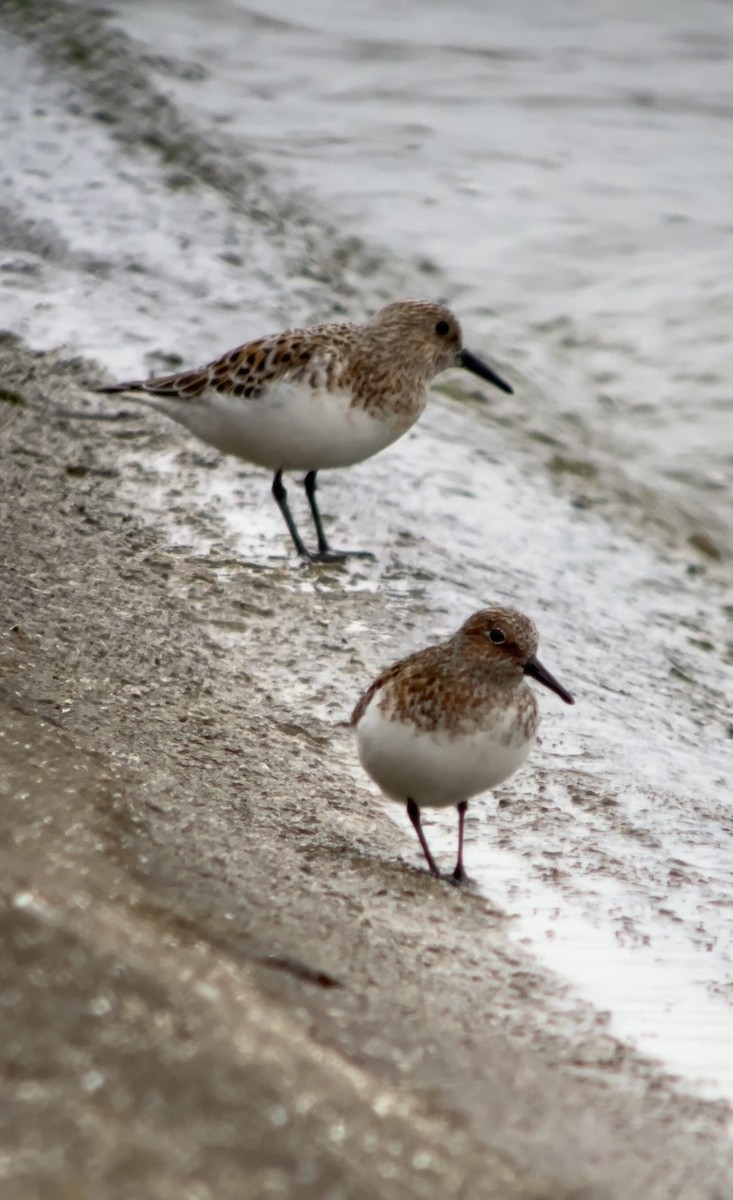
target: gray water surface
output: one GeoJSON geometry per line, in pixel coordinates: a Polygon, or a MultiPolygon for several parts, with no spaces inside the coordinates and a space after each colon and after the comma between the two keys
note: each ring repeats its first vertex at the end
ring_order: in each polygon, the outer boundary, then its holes
{"type": "Polygon", "coordinates": [[[733,5],[710,0],[698,4],[573,2],[486,4],[472,0],[346,5],[322,0],[295,7],[286,0],[216,0],[203,22],[198,3],[176,4],[176,21],[169,21],[169,6],[134,0],[118,15],[130,31],[208,69],[207,79],[169,82],[179,102],[244,138],[273,178],[304,190],[313,204],[336,212],[351,231],[367,233],[398,256],[420,256],[440,266],[441,280],[472,331],[543,385],[546,402],[578,421],[579,442],[622,461],[635,479],[672,491],[691,506],[724,505],[733,499],[733,426],[729,377],[733,211],[733,5]]]}

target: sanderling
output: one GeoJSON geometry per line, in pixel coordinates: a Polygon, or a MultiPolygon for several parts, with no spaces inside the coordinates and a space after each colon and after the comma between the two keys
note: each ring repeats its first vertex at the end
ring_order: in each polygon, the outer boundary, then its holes
{"type": "Polygon", "coordinates": [[[330,550],[316,500],[316,474],[321,469],[349,466],[376,454],[405,433],[417,421],[427,401],[427,385],[434,376],[451,367],[463,367],[509,393],[513,390],[487,363],[463,347],[460,323],[447,307],[426,301],[406,300],[388,304],[364,324],[334,323],[290,330],[244,344],[199,369],[98,388],[103,393],[135,393],[135,398],[168,415],[215,448],[274,471],[272,491],[299,556],[314,561],[340,561],[349,553],[330,550]],[[317,536],[317,553],[307,550],[288,506],[283,471],[305,470],[304,484],[317,536]]]}
{"type": "Polygon", "coordinates": [[[458,806],[458,859],[452,879],[463,880],[463,828],[468,799],[505,781],[524,763],[533,747],[540,721],[536,697],[524,678],[529,675],[551,689],[569,705],[575,700],[537,659],[538,633],[533,621],[515,610],[496,606],[474,613],[450,639],[412,654],[384,670],[360,698],[350,720],[356,728],[359,757],[364,768],[387,797],[405,803],[433,876],[440,876],[421,825],[420,808],[458,806]]]}

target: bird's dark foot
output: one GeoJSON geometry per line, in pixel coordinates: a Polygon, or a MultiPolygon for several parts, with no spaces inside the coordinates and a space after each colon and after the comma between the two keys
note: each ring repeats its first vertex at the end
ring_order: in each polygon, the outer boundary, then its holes
{"type": "Polygon", "coordinates": [[[457,886],[464,884],[468,878],[462,865],[457,865],[450,877],[450,882],[457,886]]]}
{"type": "Polygon", "coordinates": [[[327,564],[342,563],[349,558],[355,557],[373,560],[375,556],[370,552],[366,551],[341,551],[328,548],[313,552],[309,552],[304,556],[309,561],[313,563],[323,563],[327,564]]]}
{"type": "Polygon", "coordinates": [[[348,556],[346,552],[337,551],[328,549],[319,551],[309,552],[302,556],[306,561],[316,564],[339,564],[344,562],[348,556]]]}

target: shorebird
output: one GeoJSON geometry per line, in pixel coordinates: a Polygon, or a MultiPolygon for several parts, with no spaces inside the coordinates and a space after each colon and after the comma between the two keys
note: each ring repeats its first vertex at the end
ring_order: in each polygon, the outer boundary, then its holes
{"type": "Polygon", "coordinates": [[[226,453],[274,471],[272,490],[298,555],[314,562],[342,561],[349,553],[330,549],[315,496],[318,470],[349,466],[376,454],[409,430],[426,407],[428,383],[438,374],[453,367],[462,367],[510,394],[513,390],[490,365],[464,347],[459,321],[445,305],[419,300],[403,300],[386,305],[363,324],[340,322],[289,330],[240,345],[201,368],[98,388],[103,393],[125,393],[177,421],[205,442],[226,453]],[[282,475],[287,471],[305,471],[304,485],[317,536],[317,551],[309,550],[301,537],[289,507],[282,475]]]}
{"type": "Polygon", "coordinates": [[[493,606],[474,613],[451,638],[405,657],[383,671],[360,698],[350,720],[356,731],[359,757],[364,768],[388,798],[405,803],[432,875],[440,877],[421,824],[421,807],[458,807],[458,856],[452,878],[456,883],[464,879],[463,834],[468,800],[508,779],[525,762],[534,744],[539,724],[538,703],[526,677],[533,678],[555,692],[566,704],[575,704],[572,696],[537,659],[538,633],[532,620],[512,608],[493,606]]]}

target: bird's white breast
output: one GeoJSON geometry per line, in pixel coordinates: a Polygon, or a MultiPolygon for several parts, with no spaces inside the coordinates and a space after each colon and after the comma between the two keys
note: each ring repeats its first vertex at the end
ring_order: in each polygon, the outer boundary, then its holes
{"type": "Polygon", "coordinates": [[[524,721],[518,721],[515,706],[498,706],[491,711],[482,727],[465,733],[439,729],[428,731],[417,727],[409,721],[398,721],[386,717],[379,707],[379,693],[375,694],[356,727],[358,750],[363,767],[388,797],[398,801],[414,800],[418,806],[437,807],[456,805],[494,787],[512,775],[526,760],[535,741],[536,727],[527,738],[524,721]]]}
{"type": "Polygon", "coordinates": [[[383,410],[373,415],[353,405],[350,393],[312,389],[304,385],[279,382],[255,399],[222,395],[210,389],[195,400],[156,398],[147,400],[217,449],[253,463],[276,470],[309,470],[347,466],[372,456],[396,440],[415,422],[421,411],[419,407],[407,413],[385,414],[383,410]]]}

